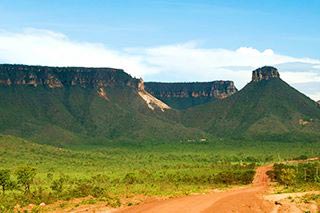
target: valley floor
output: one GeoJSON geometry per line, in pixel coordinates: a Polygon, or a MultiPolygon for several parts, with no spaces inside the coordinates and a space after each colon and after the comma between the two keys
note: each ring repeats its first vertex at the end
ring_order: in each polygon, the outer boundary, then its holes
{"type": "MultiPolygon", "coordinates": [[[[186,213],[203,212],[201,213],[217,212],[221,213],[226,212],[237,212],[241,213],[256,212],[272,212],[290,213],[295,212],[299,213],[306,212],[319,212],[320,210],[316,203],[308,202],[299,202],[299,198],[309,194],[315,195],[320,194],[320,191],[316,191],[299,193],[292,193],[272,194],[273,187],[266,173],[272,169],[272,165],[265,165],[257,168],[255,177],[251,185],[238,187],[223,191],[215,191],[205,194],[199,194],[163,200],[155,200],[143,202],[142,204],[136,206],[113,209],[106,207],[102,204],[94,205],[82,206],[78,208],[69,209],[70,212],[98,212],[121,213],[164,213],[186,213]]],[[[60,210],[62,213],[67,209],[60,210]]]]}
{"type": "Polygon", "coordinates": [[[272,166],[262,166],[257,169],[256,175],[252,185],[247,187],[229,190],[224,192],[215,192],[203,195],[197,195],[157,202],[153,202],[129,208],[121,209],[114,212],[150,212],[154,213],[173,212],[177,213],[194,212],[265,212],[271,212],[274,206],[271,202],[264,200],[263,195],[267,190],[269,181],[266,172],[272,168],[272,166]]]}
{"type": "MultiPolygon", "coordinates": [[[[3,174],[8,173],[8,190],[0,195],[0,212],[10,212],[14,209],[21,212],[25,210],[45,212],[162,212],[197,212],[214,211],[224,209],[228,211],[233,209],[248,212],[252,211],[269,212],[276,208],[281,209],[296,202],[301,202],[296,208],[307,209],[314,209],[315,204],[304,202],[304,195],[300,198],[292,199],[292,194],[286,197],[277,197],[269,191],[275,187],[269,186],[266,172],[272,167],[265,166],[259,167],[254,177],[255,169],[260,165],[267,165],[276,161],[281,162],[286,159],[303,159],[320,155],[319,151],[320,143],[285,143],[250,141],[232,141],[218,140],[199,143],[110,143],[99,146],[56,147],[38,144],[12,136],[0,135],[0,170],[3,174]],[[26,191],[18,176],[18,171],[35,168],[35,176],[31,181],[30,192],[26,191]],[[276,200],[283,205],[275,205],[276,200]]],[[[315,162],[305,164],[296,161],[296,165],[286,165],[280,168],[292,176],[291,191],[287,189],[279,193],[314,191],[320,190],[320,180],[317,172],[320,167],[320,161],[315,162]],[[305,172],[309,173],[307,183],[305,176],[305,172]]],[[[309,202],[320,201],[320,196],[305,198],[309,202]]]]}

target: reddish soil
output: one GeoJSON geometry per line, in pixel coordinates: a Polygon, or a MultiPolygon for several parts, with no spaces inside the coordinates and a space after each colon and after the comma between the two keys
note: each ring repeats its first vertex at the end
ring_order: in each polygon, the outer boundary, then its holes
{"type": "Polygon", "coordinates": [[[257,170],[252,184],[244,188],[230,190],[222,192],[213,192],[206,194],[196,195],[160,201],[156,201],[142,204],[137,206],[120,209],[115,211],[116,213],[128,212],[132,212],[136,213],[140,212],[165,213],[170,213],[205,212],[217,212],[221,213],[226,212],[238,212],[242,213],[255,212],[271,212],[274,207],[274,204],[263,199],[263,194],[267,192],[269,180],[266,172],[272,169],[272,165],[259,167],[257,170]]]}

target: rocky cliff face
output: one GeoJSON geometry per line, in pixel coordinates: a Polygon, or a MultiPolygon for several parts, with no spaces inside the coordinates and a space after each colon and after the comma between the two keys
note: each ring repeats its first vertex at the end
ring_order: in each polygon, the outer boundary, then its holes
{"type": "Polygon", "coordinates": [[[280,75],[277,69],[273,67],[269,66],[265,66],[260,68],[259,68],[253,71],[252,74],[252,80],[253,82],[257,82],[263,80],[268,80],[274,78],[280,78],[280,75]]]}
{"type": "Polygon", "coordinates": [[[182,83],[170,83],[148,82],[145,83],[145,89],[151,94],[157,98],[170,105],[176,108],[186,108],[205,103],[209,102],[216,99],[222,99],[227,97],[237,92],[237,90],[232,81],[215,81],[211,82],[204,82],[182,83]]]}
{"type": "Polygon", "coordinates": [[[21,86],[42,87],[50,89],[55,89],[78,86],[84,88],[91,88],[96,90],[98,95],[105,100],[109,100],[108,93],[108,88],[113,87],[129,87],[136,91],[139,96],[145,101],[147,106],[152,110],[159,109],[163,111],[171,108],[144,90],[144,83],[142,79],[137,79],[130,76],[130,75],[119,69],[105,68],[95,68],[73,67],[50,67],[38,66],[16,65],[2,64],[4,65],[0,65],[0,86],[10,87],[11,86],[21,86]]]}
{"type": "Polygon", "coordinates": [[[212,82],[205,82],[183,83],[168,83],[150,82],[146,82],[145,85],[146,90],[155,96],[161,98],[186,98],[191,97],[195,98],[206,97],[212,97],[216,98],[221,99],[225,98],[237,92],[237,90],[232,81],[214,81],[212,82]]]}
{"type": "Polygon", "coordinates": [[[72,67],[50,67],[38,66],[16,65],[8,65],[0,65],[0,86],[26,85],[35,87],[42,86],[53,89],[74,86],[79,86],[85,88],[98,88],[118,85],[123,86],[127,86],[138,89],[138,85],[140,80],[133,78],[122,70],[115,69],[109,68],[94,68],[72,67]]]}

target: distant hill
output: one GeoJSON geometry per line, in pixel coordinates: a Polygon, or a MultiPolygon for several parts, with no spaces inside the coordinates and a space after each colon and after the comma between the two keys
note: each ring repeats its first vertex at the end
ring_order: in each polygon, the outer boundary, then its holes
{"type": "Polygon", "coordinates": [[[188,109],[183,114],[182,123],[187,126],[200,128],[212,134],[222,137],[249,137],[272,140],[290,140],[294,139],[298,140],[306,138],[317,138],[320,134],[320,127],[319,123],[320,117],[320,112],[319,105],[309,98],[290,86],[280,79],[280,75],[276,68],[270,67],[263,67],[254,71],[253,70],[252,81],[241,90],[235,94],[221,101],[211,103],[188,109]]]}
{"type": "Polygon", "coordinates": [[[14,135],[43,143],[62,145],[68,143],[82,143],[90,141],[96,142],[109,140],[142,141],[178,141],[182,139],[197,137],[203,133],[199,130],[186,128],[178,123],[159,118],[153,114],[161,114],[171,108],[157,99],[144,90],[143,81],[132,77],[123,71],[109,68],[54,67],[15,65],[0,65],[0,134],[14,135]]]}
{"type": "Polygon", "coordinates": [[[279,141],[314,139],[320,137],[320,109],[318,104],[293,88],[280,79],[280,75],[277,69],[272,67],[263,67],[252,72],[252,81],[238,92],[231,81],[220,81],[201,83],[144,83],[142,79],[133,78],[122,70],[107,68],[53,67],[16,65],[0,64],[0,134],[11,135],[40,143],[57,145],[93,143],[102,144],[109,141],[121,141],[138,143],[151,141],[160,142],[199,141],[203,139],[214,137],[250,138],[279,141]]]}
{"type": "Polygon", "coordinates": [[[230,96],[237,92],[237,90],[232,81],[215,81],[211,82],[175,83],[148,82],[145,83],[145,89],[151,94],[171,107],[177,109],[184,109],[195,106],[211,102],[218,99],[223,99],[230,96]]]}

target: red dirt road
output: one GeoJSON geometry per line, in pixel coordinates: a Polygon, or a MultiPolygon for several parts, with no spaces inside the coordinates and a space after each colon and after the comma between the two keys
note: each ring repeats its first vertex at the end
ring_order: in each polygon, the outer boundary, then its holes
{"type": "Polygon", "coordinates": [[[255,177],[252,184],[244,188],[230,190],[223,192],[214,192],[202,195],[196,195],[160,201],[156,201],[114,211],[118,213],[126,212],[133,213],[176,213],[201,212],[205,213],[210,212],[217,212],[221,213],[228,212],[238,212],[242,213],[255,212],[272,212],[274,204],[264,200],[262,196],[268,188],[269,181],[266,172],[272,168],[271,164],[270,166],[264,166],[257,168],[255,177]]]}

